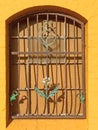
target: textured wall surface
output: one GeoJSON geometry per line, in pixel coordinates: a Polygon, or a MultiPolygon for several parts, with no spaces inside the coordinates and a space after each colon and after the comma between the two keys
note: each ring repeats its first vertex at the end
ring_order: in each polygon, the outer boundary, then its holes
{"type": "Polygon", "coordinates": [[[5,0],[7,1],[0,0],[0,130],[98,130],[98,82],[97,84],[98,78],[98,56],[97,58],[98,50],[98,0],[49,0],[43,1],[45,0],[14,0],[5,0]],[[72,10],[73,11],[81,15],[87,19],[87,23],[85,25],[85,63],[86,81],[85,79],[86,87],[86,108],[87,114],[86,119],[41,119],[21,120],[12,120],[9,124],[8,119],[6,121],[8,110],[8,104],[6,103],[9,93],[7,88],[10,87],[8,82],[9,80],[8,73],[8,69],[9,67],[7,63],[8,59],[8,54],[7,52],[8,48],[7,41],[8,39],[6,21],[8,19],[15,14],[28,8],[32,8],[36,6],[44,6],[46,5],[57,6],[72,10]]]}

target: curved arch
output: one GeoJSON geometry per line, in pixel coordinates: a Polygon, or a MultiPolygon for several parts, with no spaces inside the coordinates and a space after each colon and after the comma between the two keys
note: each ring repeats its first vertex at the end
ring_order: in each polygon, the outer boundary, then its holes
{"type": "Polygon", "coordinates": [[[65,14],[76,18],[81,21],[81,22],[86,23],[87,21],[84,17],[77,13],[69,9],[61,7],[48,5],[44,5],[46,6],[37,6],[28,8],[21,11],[13,15],[6,20],[7,22],[8,23],[9,23],[16,20],[20,18],[31,14],[40,13],[47,12],[48,13],[49,12],[65,14]]]}

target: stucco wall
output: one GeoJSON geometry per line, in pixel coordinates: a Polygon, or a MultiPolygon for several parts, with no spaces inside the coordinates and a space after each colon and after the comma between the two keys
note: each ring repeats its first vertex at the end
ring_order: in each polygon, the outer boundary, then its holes
{"type": "MultiPolygon", "coordinates": [[[[98,102],[98,87],[97,83],[98,77],[98,60],[97,56],[98,52],[98,24],[98,0],[61,0],[48,0],[44,1],[38,0],[15,0],[17,1],[11,0],[5,0],[7,1],[0,0],[0,101],[1,99],[0,106],[0,130],[51,130],[98,130],[98,102]],[[25,9],[30,8],[37,6],[42,6],[44,5],[48,5],[57,6],[69,9],[78,13],[87,19],[87,22],[85,26],[85,45],[86,43],[85,50],[85,59],[86,83],[86,107],[87,115],[86,119],[74,119],[76,120],[70,119],[49,119],[43,119],[19,120],[12,120],[8,125],[6,121],[6,114],[8,105],[6,105],[6,92],[8,85],[8,67],[6,56],[7,58],[7,52],[8,48],[7,43],[6,26],[6,20],[13,15],[25,9]],[[8,126],[6,128],[6,123],[8,126]]],[[[7,90],[7,94],[8,96],[8,92],[7,90]]]]}

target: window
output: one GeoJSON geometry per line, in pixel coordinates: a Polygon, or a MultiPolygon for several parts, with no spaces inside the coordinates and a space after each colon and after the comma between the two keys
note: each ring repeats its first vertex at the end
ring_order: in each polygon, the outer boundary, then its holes
{"type": "Polygon", "coordinates": [[[10,83],[10,98],[11,110],[10,110],[12,118],[85,118],[85,89],[84,76],[85,78],[84,71],[84,23],[68,15],[61,14],[48,12],[49,13],[39,13],[26,16],[14,21],[10,25],[10,83]]]}

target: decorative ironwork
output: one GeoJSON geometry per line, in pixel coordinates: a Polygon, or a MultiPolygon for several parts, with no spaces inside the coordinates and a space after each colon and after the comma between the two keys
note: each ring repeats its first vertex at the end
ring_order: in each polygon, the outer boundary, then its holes
{"type": "Polygon", "coordinates": [[[80,93],[80,102],[84,102],[85,100],[85,98],[82,91],[80,93]]]}
{"type": "Polygon", "coordinates": [[[84,96],[83,91],[82,91],[75,96],[79,96],[81,104],[82,103],[85,101],[85,97],[84,96]]]}
{"type": "Polygon", "coordinates": [[[46,91],[46,94],[40,90],[39,90],[37,86],[35,84],[35,91],[41,96],[47,99],[48,101],[49,97],[50,97],[54,96],[57,92],[59,87],[58,88],[58,84],[53,90],[52,89],[50,93],[48,92],[49,88],[48,87],[50,83],[50,77],[47,77],[43,79],[43,82],[46,88],[45,87],[46,91]],[[49,94],[48,95],[48,93],[49,93],[49,94]]]}
{"type": "MultiPolygon", "coordinates": [[[[49,21],[45,20],[42,22],[43,24],[44,25],[39,28],[39,37],[43,45],[46,49],[46,51],[47,51],[49,47],[55,43],[56,39],[55,27],[53,27],[53,25],[52,21],[49,21]]],[[[43,82],[46,88],[45,87],[46,91],[46,94],[38,89],[38,88],[35,84],[35,91],[41,96],[47,99],[50,99],[48,98],[53,96],[57,93],[58,89],[58,86],[56,86],[48,95],[48,89],[50,82],[50,77],[47,77],[43,79],[43,82]]],[[[48,61],[46,64],[48,70],[48,61]]],[[[48,55],[46,60],[47,62],[48,60],[48,55]]]]}
{"type": "Polygon", "coordinates": [[[16,91],[13,91],[11,96],[10,99],[11,102],[16,100],[19,95],[20,94],[16,91]]]}
{"type": "Polygon", "coordinates": [[[44,47],[48,50],[49,47],[55,43],[56,39],[56,32],[55,31],[56,27],[53,27],[53,25],[52,21],[43,20],[45,21],[42,22],[43,26],[42,25],[39,29],[39,38],[41,41],[44,47]]]}
{"type": "Polygon", "coordinates": [[[67,15],[56,13],[51,13],[38,13],[31,15],[31,14],[10,24],[10,54],[11,63],[10,64],[10,83],[12,94],[10,97],[10,102],[14,104],[11,107],[11,114],[12,118],[85,118],[85,101],[86,95],[85,97],[84,66],[84,23],[83,23],[75,18],[67,15]]]}

